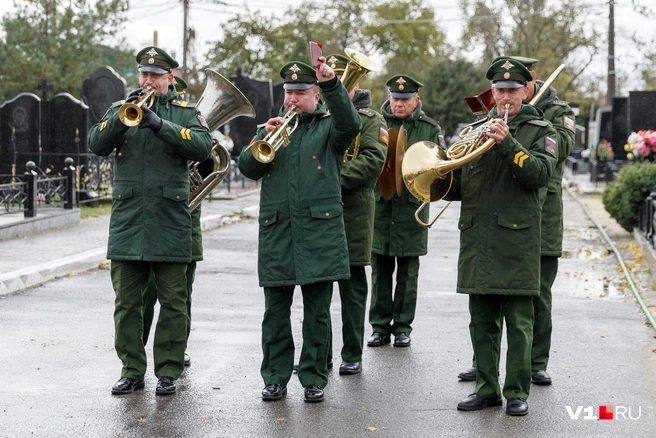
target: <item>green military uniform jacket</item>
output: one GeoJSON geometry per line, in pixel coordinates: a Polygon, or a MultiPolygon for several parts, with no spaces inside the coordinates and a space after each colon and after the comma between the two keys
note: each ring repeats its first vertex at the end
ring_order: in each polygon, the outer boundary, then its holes
{"type": "Polygon", "coordinates": [[[192,261],[203,261],[203,245],[202,241],[201,218],[201,205],[191,212],[192,229],[192,261]]]}
{"type": "MultiPolygon", "coordinates": [[[[273,161],[267,165],[253,159],[251,148],[245,148],[239,158],[239,168],[243,175],[252,179],[262,179],[259,218],[258,270],[260,287],[267,287],[308,284],[349,278],[350,274],[341,200],[340,174],[346,148],[359,132],[361,123],[360,118],[340,80],[320,84],[322,97],[315,112],[299,114],[297,129],[291,134],[289,146],[279,148],[273,161]]],[[[258,139],[265,138],[266,132],[261,128],[256,135],[258,139]]]]}
{"type": "MultiPolygon", "coordinates": [[[[428,238],[428,229],[418,224],[414,216],[417,209],[421,206],[422,202],[416,198],[404,186],[401,196],[395,195],[389,200],[385,200],[378,191],[375,214],[374,237],[372,251],[376,254],[397,257],[421,256],[427,254],[428,238]]],[[[388,100],[381,106],[381,111],[387,123],[388,128],[394,128],[398,131],[402,125],[407,131],[407,147],[411,147],[415,143],[421,141],[438,142],[441,131],[439,124],[425,115],[420,101],[415,110],[410,116],[402,120],[397,118],[392,113],[388,100]]],[[[427,222],[429,217],[429,210],[427,206],[419,215],[423,222],[427,222]]]]}
{"type": "Polygon", "coordinates": [[[387,148],[387,136],[386,125],[382,115],[369,108],[371,104],[370,90],[358,90],[353,99],[354,106],[358,109],[362,122],[362,128],[360,133],[350,145],[347,156],[351,155],[357,141],[359,147],[357,157],[344,164],[341,173],[342,199],[344,211],[344,220],[348,245],[350,265],[357,266],[369,265],[371,261],[375,204],[375,193],[379,177],[385,164],[387,148]]]}
{"type": "MultiPolygon", "coordinates": [[[[546,190],[542,214],[542,228],[541,255],[560,257],[562,253],[563,225],[562,180],[565,165],[565,161],[572,151],[575,135],[575,116],[568,103],[558,100],[554,87],[550,87],[535,106],[543,111],[545,120],[550,120],[557,132],[556,139],[558,146],[558,161],[546,190]]],[[[544,82],[537,81],[536,94],[544,82]]]]}
{"type": "MultiPolygon", "coordinates": [[[[523,295],[538,296],[540,288],[540,240],[541,206],[539,189],[548,184],[557,161],[558,151],[555,142],[556,132],[550,122],[543,120],[542,112],[529,105],[523,105],[520,113],[508,122],[510,133],[502,142],[478,158],[455,170],[453,186],[445,198],[449,200],[461,200],[461,215],[459,220],[460,244],[458,267],[457,292],[470,294],[523,295]]],[[[488,115],[488,119],[497,117],[496,106],[488,115]]]]}
{"type": "Polygon", "coordinates": [[[192,254],[192,226],[188,202],[189,189],[188,160],[201,161],[208,157],[212,146],[210,133],[198,110],[178,100],[177,94],[171,90],[165,95],[159,96],[151,109],[162,118],[162,127],[156,135],[151,129],[128,128],[119,121],[117,114],[121,102],[114,104],[99,122],[91,128],[88,137],[89,149],[97,155],[106,156],[116,150],[109,238],[107,257],[112,260],[135,260],[153,262],[190,263],[192,254]]]}

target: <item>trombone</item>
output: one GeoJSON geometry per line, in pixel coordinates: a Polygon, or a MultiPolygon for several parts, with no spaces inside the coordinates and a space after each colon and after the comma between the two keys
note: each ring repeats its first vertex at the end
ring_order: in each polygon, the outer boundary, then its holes
{"type": "Polygon", "coordinates": [[[154,90],[152,87],[148,87],[143,94],[139,95],[136,102],[126,102],[119,108],[118,115],[120,121],[125,125],[129,127],[139,126],[143,118],[143,113],[142,106],[145,105],[148,109],[152,106],[155,100],[154,90]]]}
{"type": "Polygon", "coordinates": [[[296,106],[292,105],[289,109],[283,116],[284,122],[270,132],[261,140],[257,140],[253,142],[247,147],[253,147],[252,155],[259,163],[267,164],[274,160],[276,152],[281,146],[285,147],[289,144],[291,134],[295,131],[298,126],[298,116],[295,112],[296,106]],[[295,123],[291,128],[287,125],[295,118],[295,123]]]}

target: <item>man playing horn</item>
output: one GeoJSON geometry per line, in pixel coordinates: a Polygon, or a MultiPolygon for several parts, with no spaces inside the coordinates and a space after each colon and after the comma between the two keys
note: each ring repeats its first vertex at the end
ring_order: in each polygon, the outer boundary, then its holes
{"type": "MultiPolygon", "coordinates": [[[[573,147],[575,134],[575,115],[568,103],[558,99],[555,89],[551,85],[535,105],[553,125],[557,132],[558,161],[548,186],[543,188],[541,194],[545,198],[542,210],[540,278],[540,295],[533,298],[535,321],[534,319],[533,341],[531,357],[532,367],[531,382],[540,385],[549,385],[553,382],[547,371],[551,342],[552,324],[551,312],[552,306],[552,287],[558,271],[558,260],[562,253],[563,225],[562,180],[566,158],[570,155],[573,147]]],[[[528,90],[526,101],[531,101],[536,93],[543,87],[544,82],[537,80],[537,75],[534,69],[537,59],[518,56],[509,56],[510,61],[519,61],[531,72],[532,80],[528,82],[528,90]]],[[[462,380],[476,380],[475,359],[472,368],[462,372],[457,376],[462,380]]]]}
{"type": "Polygon", "coordinates": [[[531,373],[531,348],[533,328],[533,298],[540,294],[540,236],[541,208],[540,189],[547,186],[558,158],[555,128],[534,107],[522,104],[528,93],[527,82],[532,79],[529,71],[519,62],[503,59],[492,64],[487,71],[496,105],[487,116],[492,121],[485,135],[496,143],[489,151],[454,172],[453,186],[444,199],[461,201],[461,215],[459,220],[460,246],[458,265],[457,292],[469,294],[470,331],[476,359],[477,375],[475,391],[457,405],[458,410],[473,411],[502,404],[502,394],[507,400],[506,411],[508,415],[520,416],[527,415],[531,373]],[[499,385],[499,357],[501,346],[502,323],[506,320],[508,345],[505,382],[502,391],[499,385]]]}

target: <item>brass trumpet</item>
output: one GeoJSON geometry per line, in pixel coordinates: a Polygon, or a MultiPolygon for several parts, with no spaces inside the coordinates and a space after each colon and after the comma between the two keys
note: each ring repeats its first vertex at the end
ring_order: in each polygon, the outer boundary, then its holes
{"type": "Polygon", "coordinates": [[[295,112],[296,107],[293,104],[288,111],[283,116],[284,122],[267,134],[265,138],[261,140],[257,140],[251,143],[248,147],[253,149],[252,154],[255,159],[261,163],[267,164],[274,160],[276,152],[281,146],[285,147],[289,144],[291,135],[298,126],[298,116],[295,112]],[[295,123],[291,128],[287,125],[295,118],[295,123]]]}
{"type": "Polygon", "coordinates": [[[125,125],[129,127],[137,126],[141,123],[143,116],[142,106],[151,107],[155,100],[154,90],[152,87],[148,87],[143,94],[139,96],[136,102],[126,102],[119,108],[118,115],[120,121],[125,125]]]}

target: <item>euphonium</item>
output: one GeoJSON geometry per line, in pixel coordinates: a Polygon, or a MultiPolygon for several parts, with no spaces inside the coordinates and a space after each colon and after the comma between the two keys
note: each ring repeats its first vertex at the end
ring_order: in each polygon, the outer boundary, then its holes
{"type": "MultiPolygon", "coordinates": [[[[403,160],[402,170],[403,180],[408,190],[417,198],[423,202],[415,213],[415,219],[422,226],[431,227],[450,204],[449,201],[431,222],[427,223],[422,222],[418,215],[429,203],[442,199],[449,192],[453,178],[452,171],[465,165],[483,154],[493,147],[496,142],[486,136],[493,119],[480,123],[475,123],[466,127],[460,134],[461,139],[456,142],[446,151],[430,141],[423,141],[415,143],[409,147],[403,160]]],[[[545,82],[528,104],[535,105],[553,82],[564,67],[564,63],[558,67],[545,82]]],[[[505,120],[507,123],[508,111],[508,105],[506,105],[505,120]]]]}
{"type": "Polygon", "coordinates": [[[154,90],[152,87],[148,87],[143,94],[139,96],[136,102],[126,102],[119,108],[118,115],[120,121],[125,125],[129,127],[139,126],[143,117],[143,113],[142,106],[151,107],[155,99],[154,90]]]}
{"type": "Polygon", "coordinates": [[[247,148],[252,148],[252,156],[258,161],[265,164],[269,163],[274,160],[276,152],[281,146],[286,147],[290,141],[290,136],[298,126],[298,116],[295,112],[296,107],[293,104],[288,111],[283,116],[284,121],[273,130],[266,135],[262,140],[257,140],[251,143],[247,148]],[[288,126],[292,119],[295,119],[295,123],[291,128],[288,126]]]}
{"type": "MultiPolygon", "coordinates": [[[[234,118],[240,116],[255,117],[255,110],[247,98],[227,79],[218,73],[210,69],[206,69],[207,85],[196,105],[197,108],[207,121],[210,132],[214,131],[234,118]]],[[[202,201],[229,173],[231,161],[229,153],[225,147],[219,143],[217,139],[213,138],[213,146],[209,157],[201,162],[189,162],[189,172],[190,192],[189,203],[191,212],[200,205],[202,201]],[[204,172],[205,167],[210,169],[204,172]]]]}
{"type": "MultiPolygon", "coordinates": [[[[350,93],[364,76],[371,71],[377,71],[378,67],[375,62],[365,55],[353,49],[347,48],[344,50],[348,61],[341,78],[342,83],[348,92],[350,93]]],[[[344,164],[356,158],[359,152],[360,142],[360,134],[357,135],[352,151],[347,151],[344,157],[344,164]]]]}

